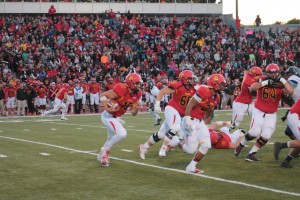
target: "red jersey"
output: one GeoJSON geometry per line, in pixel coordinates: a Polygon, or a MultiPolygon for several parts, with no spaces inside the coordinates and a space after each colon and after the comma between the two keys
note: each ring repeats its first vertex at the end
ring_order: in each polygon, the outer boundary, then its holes
{"type": "Polygon", "coordinates": [[[210,129],[209,132],[210,130],[210,136],[212,147],[216,149],[228,149],[231,142],[231,140],[230,138],[226,133],[219,131],[219,133],[216,131],[210,129]]]}
{"type": "Polygon", "coordinates": [[[254,105],[255,107],[256,108],[265,113],[274,113],[276,112],[278,108],[278,104],[281,99],[282,95],[282,89],[280,88],[274,88],[267,86],[263,86],[265,87],[261,87],[258,91],[257,89],[257,97],[254,105]]]}
{"type": "Polygon", "coordinates": [[[215,105],[215,99],[210,90],[206,85],[200,85],[200,86],[196,92],[196,95],[203,100],[194,108],[193,109],[191,113],[191,117],[194,118],[201,120],[203,119],[205,114],[209,111],[214,109],[215,105]]]}
{"type": "Polygon", "coordinates": [[[191,97],[195,94],[195,90],[194,87],[190,87],[188,90],[182,83],[182,82],[177,81],[173,81],[168,84],[168,87],[175,90],[170,101],[169,101],[168,105],[174,108],[178,111],[181,116],[184,116],[185,114],[186,107],[191,97]]]}
{"type": "Polygon", "coordinates": [[[61,88],[56,95],[56,98],[60,100],[63,100],[64,98],[64,94],[67,93],[68,93],[68,89],[64,88],[61,88]]]}
{"type": "Polygon", "coordinates": [[[100,92],[101,88],[100,89],[100,84],[98,83],[90,83],[89,86],[90,93],[95,94],[100,92]]]}
{"type": "Polygon", "coordinates": [[[58,92],[63,86],[63,84],[61,83],[57,83],[55,88],[58,92]]]}
{"type": "Polygon", "coordinates": [[[71,86],[69,86],[68,89],[68,96],[74,96],[74,88],[77,86],[73,85],[71,86]]]}
{"type": "Polygon", "coordinates": [[[7,95],[5,96],[9,98],[16,97],[16,90],[12,87],[13,88],[8,87],[8,89],[7,87],[5,91],[7,95]]]}
{"type": "Polygon", "coordinates": [[[249,88],[252,84],[258,81],[258,79],[253,77],[248,73],[246,73],[244,77],[242,82],[240,94],[238,95],[234,101],[246,104],[250,104],[252,101],[252,95],[249,88]]]}
{"type": "Polygon", "coordinates": [[[40,98],[45,98],[47,93],[47,88],[44,86],[40,87],[38,87],[37,90],[37,96],[40,98]]]}
{"type": "Polygon", "coordinates": [[[81,82],[80,85],[83,89],[83,93],[86,93],[88,89],[88,83],[85,82],[81,82]]]}
{"type": "Polygon", "coordinates": [[[300,118],[300,99],[298,99],[294,105],[290,108],[290,112],[291,114],[295,113],[298,114],[299,120],[300,118]]]}
{"type": "Polygon", "coordinates": [[[116,117],[120,117],[121,116],[127,111],[128,107],[130,107],[137,102],[138,102],[142,95],[142,92],[140,91],[136,93],[131,94],[129,93],[129,89],[127,85],[123,83],[117,83],[113,88],[113,90],[117,95],[118,96],[117,101],[120,108],[118,111],[114,112],[114,116],[116,117]]]}

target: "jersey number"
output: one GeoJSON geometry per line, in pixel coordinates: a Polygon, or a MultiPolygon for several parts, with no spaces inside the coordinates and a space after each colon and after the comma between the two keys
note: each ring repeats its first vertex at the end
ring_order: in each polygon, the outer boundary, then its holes
{"type": "Polygon", "coordinates": [[[182,96],[180,101],[180,105],[182,106],[186,106],[191,98],[191,96],[182,96]]]}
{"type": "Polygon", "coordinates": [[[271,98],[276,99],[276,90],[273,88],[264,88],[263,91],[262,95],[263,94],[262,98],[263,96],[263,99],[266,99],[271,98]]]}

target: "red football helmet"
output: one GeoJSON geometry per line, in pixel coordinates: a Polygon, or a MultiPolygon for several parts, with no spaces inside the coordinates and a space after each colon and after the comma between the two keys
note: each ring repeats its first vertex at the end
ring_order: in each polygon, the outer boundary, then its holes
{"type": "Polygon", "coordinates": [[[260,68],[256,66],[252,67],[249,71],[250,75],[253,77],[261,76],[262,75],[262,71],[261,68],[260,68]]]}
{"type": "Polygon", "coordinates": [[[266,67],[266,72],[268,77],[274,79],[276,79],[279,75],[280,68],[279,67],[277,64],[272,63],[270,64],[266,67]]]}
{"type": "Polygon", "coordinates": [[[179,75],[179,80],[185,85],[190,84],[188,85],[192,85],[194,74],[192,71],[188,70],[186,70],[182,71],[179,75]]]}
{"type": "Polygon", "coordinates": [[[208,77],[207,82],[207,86],[214,89],[214,90],[219,91],[223,91],[226,83],[225,78],[220,74],[212,74],[212,75],[208,77]]]}
{"type": "Polygon", "coordinates": [[[132,73],[127,75],[125,81],[129,88],[135,92],[138,92],[140,90],[141,86],[143,83],[142,79],[140,75],[136,73],[132,73]]]}
{"type": "Polygon", "coordinates": [[[266,72],[268,73],[272,72],[270,73],[275,73],[280,71],[280,69],[278,65],[273,63],[269,64],[266,68],[266,72]]]}

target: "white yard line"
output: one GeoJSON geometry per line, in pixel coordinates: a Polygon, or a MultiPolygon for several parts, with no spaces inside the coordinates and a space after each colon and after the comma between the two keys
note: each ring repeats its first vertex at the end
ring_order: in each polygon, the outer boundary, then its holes
{"type": "MultiPolygon", "coordinates": [[[[191,174],[189,173],[188,175],[198,176],[204,178],[227,183],[253,188],[261,190],[269,191],[271,192],[283,194],[294,196],[299,196],[300,198],[300,193],[283,191],[284,190],[279,190],[262,186],[255,185],[242,182],[225,179],[201,174],[191,174]]],[[[97,153],[92,153],[87,151],[83,151],[66,147],[56,145],[28,140],[17,138],[2,136],[0,134],[0,138],[12,140],[29,143],[47,146],[74,152],[93,155],[97,155],[97,153]]],[[[179,173],[188,174],[183,170],[181,170],[154,165],[144,163],[131,160],[124,159],[115,157],[109,157],[112,159],[126,162],[131,163],[137,165],[143,166],[160,169],[163,170],[171,171],[179,173]]]]}

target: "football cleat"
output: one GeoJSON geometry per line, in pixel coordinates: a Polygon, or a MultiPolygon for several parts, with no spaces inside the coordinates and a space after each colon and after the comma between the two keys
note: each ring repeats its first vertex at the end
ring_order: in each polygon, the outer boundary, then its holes
{"type": "Polygon", "coordinates": [[[159,156],[162,157],[166,157],[166,150],[168,150],[164,147],[161,147],[160,151],[159,152],[159,156]]]}
{"type": "Polygon", "coordinates": [[[160,117],[158,120],[157,118],[157,122],[153,125],[156,126],[157,126],[161,124],[162,119],[160,117]]]}
{"type": "Polygon", "coordinates": [[[274,144],[274,148],[273,153],[275,160],[278,160],[279,156],[279,153],[282,148],[280,143],[279,142],[275,142],[274,144]]]}
{"type": "Polygon", "coordinates": [[[61,117],[61,120],[69,120],[65,117],[61,117]]]}
{"type": "Polygon", "coordinates": [[[241,151],[244,146],[245,145],[240,144],[235,148],[234,153],[237,158],[239,156],[241,151]]]}
{"type": "Polygon", "coordinates": [[[145,160],[145,156],[147,153],[148,149],[143,147],[143,144],[141,144],[139,145],[140,153],[140,158],[144,160],[145,160]]]}
{"type": "Polygon", "coordinates": [[[205,172],[204,171],[196,167],[191,167],[189,164],[186,168],[186,172],[189,173],[201,174],[205,172]]]}
{"type": "Polygon", "coordinates": [[[289,163],[289,162],[285,160],[283,161],[282,162],[280,166],[284,168],[294,168],[294,166],[289,163]]]}
{"type": "Polygon", "coordinates": [[[255,154],[254,153],[250,153],[250,155],[249,153],[245,159],[247,161],[251,161],[249,162],[256,161],[261,161],[261,159],[257,158],[255,154]]]}

